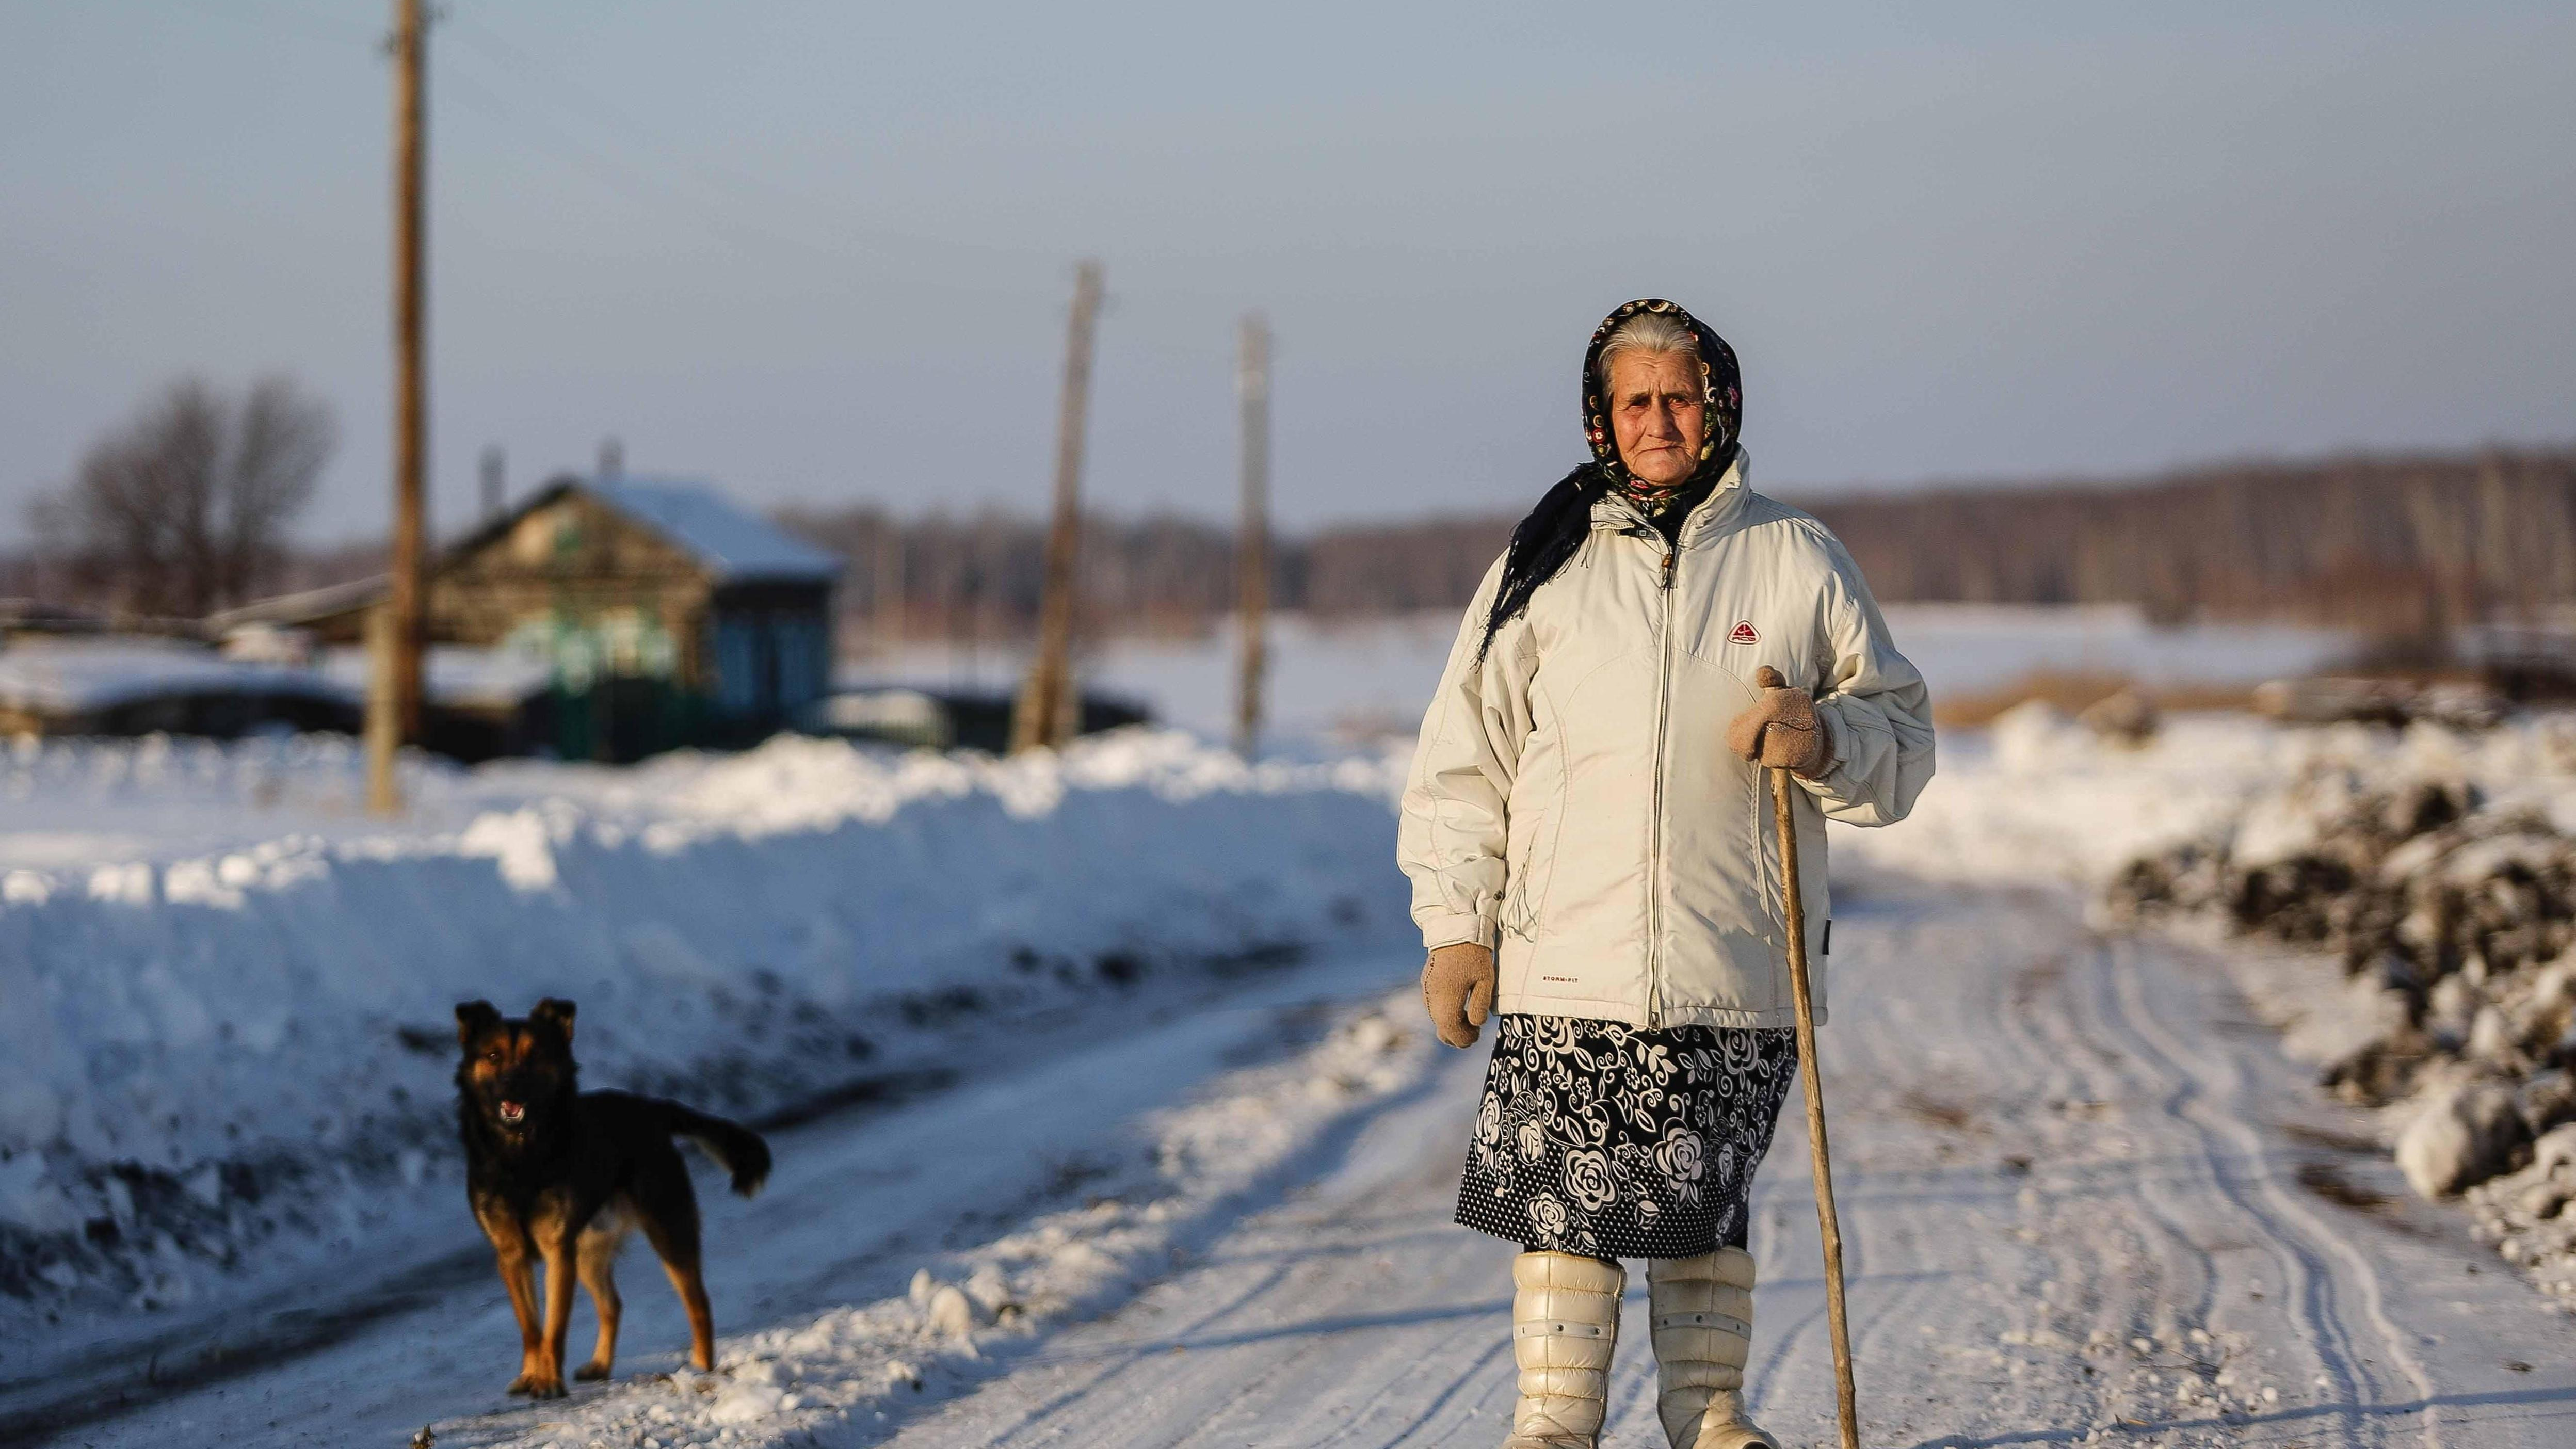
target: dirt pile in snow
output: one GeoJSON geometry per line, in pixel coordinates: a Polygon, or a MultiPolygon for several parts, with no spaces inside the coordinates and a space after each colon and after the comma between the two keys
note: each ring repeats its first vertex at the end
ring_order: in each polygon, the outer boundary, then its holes
{"type": "Polygon", "coordinates": [[[2343,765],[2316,765],[2285,788],[2259,794],[2224,829],[2135,858],[2107,887],[2113,914],[2135,920],[2168,912],[2215,916],[2236,932],[2335,955],[2353,983],[2322,1065],[2323,1084],[2351,1102],[2387,1109],[2397,1161],[2415,1190],[2430,1199],[2466,1193],[2482,1233],[2553,1291],[2576,1303],[2576,1166],[2576,841],[2531,803],[2496,803],[2461,776],[2410,776],[2343,765]]]}
{"type": "Polygon", "coordinates": [[[2535,1144],[2527,1167],[2468,1189],[2467,1199],[2477,1214],[2476,1232],[2481,1239],[2493,1243],[2501,1256],[2530,1273],[2545,1289],[2563,1301],[2576,1303],[2576,1213],[2567,1209],[2576,1196],[2576,1124],[2563,1124],[2545,1133],[2535,1144]]]}

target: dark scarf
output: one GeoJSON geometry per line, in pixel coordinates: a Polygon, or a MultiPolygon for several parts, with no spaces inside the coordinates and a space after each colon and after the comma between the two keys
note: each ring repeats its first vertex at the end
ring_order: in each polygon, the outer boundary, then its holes
{"type": "Polygon", "coordinates": [[[1676,536],[1681,520],[1713,487],[1737,456],[1741,417],[1740,371],[1733,349],[1719,336],[1674,302],[1650,298],[1627,302],[1608,316],[1594,333],[1583,359],[1582,383],[1586,435],[1593,457],[1554,485],[1516,527],[1507,548],[1502,576],[1477,654],[1480,662],[1502,625],[1525,612],[1537,590],[1563,570],[1588,536],[1592,505],[1615,488],[1629,493],[1660,530],[1669,518],[1668,537],[1676,536]],[[1690,478],[1666,491],[1640,486],[1618,459],[1599,371],[1600,352],[1618,327],[1639,312],[1664,313],[1683,324],[1697,339],[1707,393],[1706,432],[1699,464],[1690,478]]]}
{"type": "Polygon", "coordinates": [[[1719,474],[1702,471],[1682,483],[1659,489],[1631,488],[1623,491],[1644,518],[1671,545],[1677,545],[1681,528],[1692,511],[1713,493],[1719,480],[1719,474]]]}

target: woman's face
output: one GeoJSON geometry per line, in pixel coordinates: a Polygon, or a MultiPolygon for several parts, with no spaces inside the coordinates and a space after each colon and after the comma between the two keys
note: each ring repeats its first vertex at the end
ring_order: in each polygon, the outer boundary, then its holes
{"type": "Polygon", "coordinates": [[[1705,389],[1698,360],[1686,353],[1625,351],[1614,355],[1609,366],[1608,401],[1618,455],[1631,476],[1650,486],[1669,487],[1686,481],[1697,467],[1705,432],[1705,389]]]}

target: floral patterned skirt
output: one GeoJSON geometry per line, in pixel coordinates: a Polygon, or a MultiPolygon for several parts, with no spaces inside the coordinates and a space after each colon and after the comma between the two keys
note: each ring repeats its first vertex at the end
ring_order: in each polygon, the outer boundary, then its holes
{"type": "Polygon", "coordinates": [[[1745,1244],[1752,1174],[1766,1153],[1797,1062],[1795,1030],[1692,1026],[1650,1029],[1597,1019],[1502,1014],[1456,1208],[1456,1222],[1533,1248],[1615,1258],[1678,1258],[1745,1244]]]}

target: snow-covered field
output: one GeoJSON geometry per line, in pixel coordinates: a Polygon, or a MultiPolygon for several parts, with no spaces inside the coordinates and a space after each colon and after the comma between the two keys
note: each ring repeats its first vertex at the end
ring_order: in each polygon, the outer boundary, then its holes
{"type": "MultiPolygon", "coordinates": [[[[417,819],[389,832],[350,813],[354,768],[312,745],[18,760],[18,795],[52,862],[0,877],[0,974],[45,944],[44,1000],[82,1002],[5,1105],[65,1123],[35,1184],[115,1226],[113,1248],[76,1235],[52,1310],[130,1329],[154,1265],[178,1263],[197,1297],[146,1317],[220,1327],[172,1371],[172,1337],[89,1355],[93,1400],[144,1402],[64,1431],[62,1445],[401,1443],[426,1423],[440,1446],[1479,1444],[1500,1439],[1510,1401],[1507,1247],[1446,1225],[1481,1054],[1440,1051],[1416,1019],[1383,759],[1249,769],[1171,734],[1087,744],[1059,764],[979,764],[798,743],[626,770],[416,771],[417,819]],[[744,1111],[874,1079],[880,1099],[778,1131],[774,1186],[753,1204],[706,1195],[721,1362],[709,1376],[678,1370],[679,1314],[636,1255],[620,1379],[546,1406],[502,1399],[515,1336],[438,1144],[454,999],[579,996],[588,1082],[661,1086],[744,1111]],[[156,1151],[222,1151],[227,1124],[319,1154],[287,1198],[351,1206],[232,1235],[241,1268],[125,1230],[120,1141],[67,1135],[81,1114],[156,1151]],[[421,1154],[377,1163],[353,1148],[362,1110],[421,1154]],[[252,1030],[280,1002],[352,1037],[252,1030]],[[182,843],[118,864],[159,812],[182,843]],[[187,987],[198,1015],[158,1008],[165,982],[187,987]],[[870,1038],[866,1061],[832,1054],[848,1031],[870,1038]]],[[[2281,730],[2243,718],[2177,716],[2146,749],[2120,749],[2037,707],[1942,741],[1942,771],[1903,827],[1834,833],[1836,1022],[1824,1043],[1870,1443],[2552,1446],[2576,1442],[2576,1333],[2446,1205],[2418,1201],[2386,1154],[2387,1119],[2327,1097],[2275,1030],[2337,1009],[2340,969],[2308,956],[2124,929],[2099,911],[2101,884],[2137,854],[2233,827],[2264,791],[2322,761],[2380,774],[2451,772],[2555,816],[2576,794],[2558,727],[2281,730]]],[[[1827,1441],[1831,1385],[1796,1103],[1758,1192],[1756,1407],[1795,1443],[1827,1441]]],[[[1660,1442],[1636,1303],[1604,1449],[1660,1442]]],[[[39,1398],[22,1370],[80,1338],[12,1322],[0,1417],[39,1398]]]]}
{"type": "MultiPolygon", "coordinates": [[[[2012,606],[1901,604],[1886,608],[1891,630],[1940,698],[1997,691],[2038,670],[2126,677],[2148,684],[2240,685],[2311,672],[2349,655],[2355,641],[2338,631],[2270,624],[2199,624],[2159,628],[2128,605],[2012,606]]],[[[1456,634],[1458,615],[1447,611],[1340,623],[1290,614],[1273,622],[1267,695],[1274,731],[1285,740],[1366,740],[1414,729],[1456,634]]],[[[1221,738],[1232,727],[1235,660],[1232,634],[1223,632],[1198,640],[1114,639],[1090,648],[1081,665],[1086,684],[1143,701],[1165,722],[1221,738]]],[[[1018,679],[1023,659],[1012,650],[919,647],[845,671],[850,681],[1007,688],[1018,679]]]]}

